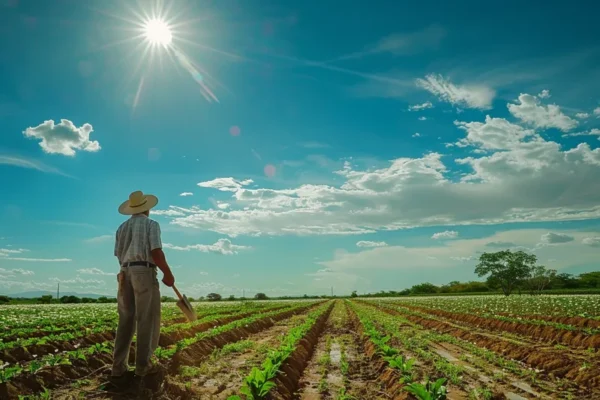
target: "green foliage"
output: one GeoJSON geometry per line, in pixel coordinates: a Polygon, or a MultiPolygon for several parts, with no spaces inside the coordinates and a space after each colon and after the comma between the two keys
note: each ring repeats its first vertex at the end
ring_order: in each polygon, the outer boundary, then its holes
{"type": "Polygon", "coordinates": [[[207,300],[210,301],[218,301],[222,300],[222,296],[220,294],[216,293],[209,293],[206,297],[207,300]]]}
{"type": "Polygon", "coordinates": [[[411,291],[412,294],[419,294],[434,293],[438,292],[438,288],[437,286],[430,283],[423,283],[416,285],[412,286],[411,291]]]}
{"type": "Polygon", "coordinates": [[[412,394],[420,400],[445,400],[447,397],[447,390],[445,386],[446,378],[441,378],[433,382],[428,381],[424,383],[426,384],[413,383],[409,385],[404,389],[408,392],[412,394]]]}
{"type": "MultiPolygon", "coordinates": [[[[277,370],[273,364],[265,363],[267,364],[263,364],[263,370],[254,367],[250,373],[245,379],[244,384],[240,391],[241,393],[246,395],[249,400],[261,400],[265,398],[268,393],[276,384],[271,380],[275,377],[277,370]]],[[[267,361],[270,362],[269,358],[267,361]]]]}
{"type": "Polygon", "coordinates": [[[509,296],[516,287],[530,276],[532,270],[537,260],[535,255],[528,254],[523,251],[516,251],[505,250],[493,253],[482,253],[479,259],[479,264],[475,267],[475,272],[481,277],[488,275],[488,284],[500,287],[505,295],[509,296]]]}
{"type": "Polygon", "coordinates": [[[264,293],[257,293],[254,297],[255,299],[260,300],[267,300],[268,298],[266,294],[264,293]]]}

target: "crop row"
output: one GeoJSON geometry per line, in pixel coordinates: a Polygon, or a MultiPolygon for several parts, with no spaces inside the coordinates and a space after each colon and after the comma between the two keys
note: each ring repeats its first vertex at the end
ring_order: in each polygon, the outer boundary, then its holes
{"type": "MultiPolygon", "coordinates": [[[[0,354],[0,361],[16,362],[33,360],[35,355],[39,356],[50,353],[66,350],[75,350],[77,346],[84,344],[93,344],[97,342],[109,341],[114,339],[115,325],[111,324],[104,327],[99,327],[92,329],[86,329],[55,335],[50,335],[40,338],[36,337],[27,339],[4,343],[5,351],[0,354]]],[[[232,314],[229,310],[223,310],[223,313],[218,313],[212,312],[196,321],[192,323],[185,323],[173,324],[161,327],[161,341],[165,341],[169,336],[168,334],[180,331],[185,331],[223,318],[228,315],[231,319],[241,318],[260,310],[258,309],[249,308],[232,314]]],[[[270,309],[281,307],[275,303],[270,309]]]]}
{"type": "Polygon", "coordinates": [[[447,388],[445,384],[448,380],[444,373],[452,374],[453,378],[458,380],[460,371],[453,365],[444,361],[428,351],[423,344],[410,338],[406,340],[401,334],[395,321],[376,310],[351,303],[350,307],[359,319],[363,334],[369,341],[368,350],[388,368],[380,375],[380,379],[388,389],[389,393],[394,394],[403,391],[413,394],[418,399],[437,398],[445,398],[447,394],[447,388]],[[401,352],[400,348],[410,350],[412,354],[417,354],[421,360],[435,365],[436,373],[436,378],[432,379],[424,373],[419,373],[415,367],[417,360],[401,352]],[[401,339],[393,344],[393,339],[401,339]]]}
{"type": "MultiPolygon", "coordinates": [[[[55,351],[39,358],[37,354],[31,354],[28,363],[22,364],[18,363],[13,365],[9,364],[4,367],[0,372],[0,383],[9,381],[25,372],[34,374],[44,367],[53,367],[59,365],[71,365],[73,361],[78,360],[88,361],[86,356],[101,353],[112,353],[113,340],[105,340],[105,341],[93,343],[89,346],[84,348],[77,344],[72,346],[72,350],[66,351],[55,351]]],[[[186,324],[187,332],[197,327],[201,327],[205,330],[223,323],[221,316],[217,314],[202,318],[192,323],[186,324]]],[[[256,318],[264,317],[272,315],[282,307],[275,305],[273,309],[267,308],[264,313],[251,313],[252,317],[249,317],[247,311],[242,311],[235,315],[230,315],[227,319],[246,321],[256,318]]],[[[161,336],[166,336],[178,334],[168,327],[161,328],[161,336]]],[[[171,347],[183,347],[179,344],[171,347]]],[[[160,353],[161,347],[156,350],[160,353]]]]}
{"type": "Polygon", "coordinates": [[[493,296],[466,296],[416,297],[395,299],[398,303],[440,309],[453,312],[476,313],[483,313],[495,315],[503,314],[516,316],[523,315],[531,315],[547,317],[556,317],[560,319],[574,317],[591,319],[600,322],[600,296],[594,295],[579,295],[507,296],[493,296]]]}
{"type": "MultiPolygon", "coordinates": [[[[117,326],[118,314],[114,304],[98,304],[96,305],[87,305],[83,310],[91,312],[82,316],[80,312],[82,305],[78,305],[70,307],[65,306],[67,311],[62,313],[63,318],[55,321],[46,321],[46,318],[40,320],[28,321],[28,315],[23,316],[19,326],[6,327],[4,331],[0,333],[0,350],[8,348],[5,343],[50,335],[55,335],[82,332],[86,334],[99,333],[107,329],[113,329],[117,326]],[[99,314],[97,310],[102,310],[99,314]]],[[[195,310],[199,315],[204,316],[236,311],[242,308],[260,308],[265,305],[257,303],[245,303],[241,308],[239,304],[216,307],[210,306],[196,306],[195,310]]],[[[162,320],[167,323],[175,322],[181,319],[181,311],[171,303],[164,303],[161,312],[162,320]]],[[[41,305],[37,307],[50,307],[41,305]]]]}
{"type": "Polygon", "coordinates": [[[432,329],[442,334],[448,334],[458,338],[478,345],[501,355],[508,359],[518,360],[526,364],[530,367],[551,378],[565,378],[574,382],[582,387],[595,388],[600,386],[600,367],[593,357],[586,359],[579,355],[572,354],[568,352],[528,345],[485,333],[481,333],[471,328],[466,328],[450,322],[441,320],[437,317],[400,307],[383,304],[381,306],[401,315],[425,329],[432,329]]]}
{"type": "MultiPolygon", "coordinates": [[[[309,357],[305,356],[311,352],[311,347],[315,344],[308,341],[300,343],[317,324],[326,320],[332,308],[332,304],[325,304],[308,314],[304,322],[292,328],[280,343],[278,348],[270,352],[259,368],[254,367],[246,378],[240,392],[248,400],[261,400],[266,398],[271,390],[277,385],[276,378],[287,381],[283,384],[289,392],[293,392],[298,382],[303,368],[302,362],[306,362],[309,357]],[[297,357],[293,359],[292,355],[299,350],[304,353],[304,357],[297,357]]],[[[241,399],[241,396],[230,396],[229,400],[241,399]]]]}
{"type": "MultiPolygon", "coordinates": [[[[69,352],[49,355],[39,360],[34,360],[25,366],[10,366],[0,370],[0,398],[4,389],[7,398],[17,393],[40,392],[49,379],[55,386],[74,377],[89,374],[90,370],[103,366],[110,362],[112,349],[112,341],[102,342],[84,349],[80,348],[69,352]]],[[[218,336],[240,327],[251,325],[259,320],[283,317],[313,306],[313,303],[289,303],[289,307],[283,310],[267,312],[243,318],[227,324],[215,327],[205,332],[199,332],[193,337],[179,341],[174,345],[157,349],[157,355],[164,359],[168,356],[184,356],[187,349],[195,343],[218,336]]]]}
{"type": "Polygon", "coordinates": [[[591,328],[581,328],[569,325],[537,320],[522,320],[510,317],[485,315],[483,316],[445,311],[443,310],[412,306],[399,303],[389,303],[395,306],[443,318],[450,320],[463,322],[469,325],[488,329],[527,336],[536,340],[558,343],[570,346],[586,348],[600,348],[600,330],[591,328]]]}

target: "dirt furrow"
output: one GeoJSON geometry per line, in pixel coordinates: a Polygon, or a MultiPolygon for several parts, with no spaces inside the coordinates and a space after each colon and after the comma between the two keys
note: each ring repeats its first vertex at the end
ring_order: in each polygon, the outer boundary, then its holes
{"type": "Polygon", "coordinates": [[[476,328],[497,331],[502,331],[525,336],[537,341],[552,344],[561,344],[574,347],[587,348],[600,348],[600,334],[595,334],[591,335],[584,332],[564,329],[560,329],[546,325],[536,325],[528,323],[522,323],[506,321],[469,314],[458,313],[423,307],[419,307],[403,304],[396,305],[412,310],[448,319],[454,321],[460,321],[476,328]]]}
{"type": "Polygon", "coordinates": [[[270,350],[278,347],[282,339],[294,325],[304,323],[305,315],[297,315],[288,319],[280,321],[268,329],[250,335],[242,340],[226,345],[219,350],[215,350],[210,357],[206,358],[195,367],[181,366],[178,375],[172,377],[172,384],[187,385],[187,391],[193,393],[194,398],[200,398],[209,400],[218,399],[226,399],[230,396],[239,393],[239,389],[243,386],[243,381],[253,367],[258,367],[265,358],[270,350]]]}
{"type": "MultiPolygon", "coordinates": [[[[44,388],[54,388],[62,386],[82,377],[88,377],[106,379],[101,377],[102,372],[108,375],[113,356],[109,354],[94,354],[94,357],[89,357],[85,360],[74,360],[72,365],[62,365],[49,369],[43,369],[34,374],[24,374],[19,376],[0,389],[0,399],[17,399],[18,395],[43,392],[44,388]]],[[[200,341],[176,353],[168,367],[168,371],[177,371],[180,365],[193,365],[196,360],[205,357],[211,353],[214,348],[219,348],[228,343],[234,342],[255,332],[266,329],[272,326],[278,321],[288,318],[295,314],[302,313],[316,305],[312,304],[292,310],[283,311],[275,316],[258,320],[244,327],[237,328],[200,341]]],[[[154,391],[162,390],[164,380],[159,376],[155,376],[151,382],[144,380],[140,383],[154,391]]],[[[70,398],[64,393],[69,393],[70,389],[63,389],[52,398],[70,398]]]]}
{"type": "Polygon", "coordinates": [[[542,349],[521,345],[501,339],[497,337],[493,339],[479,332],[461,328],[447,322],[404,313],[398,310],[385,307],[378,308],[393,315],[399,315],[427,329],[432,329],[438,332],[447,334],[474,343],[478,346],[491,350],[507,358],[520,361],[540,371],[541,374],[548,375],[549,379],[564,378],[571,380],[581,386],[589,388],[600,388],[600,366],[596,363],[591,361],[587,363],[578,357],[548,349],[542,349]]]}

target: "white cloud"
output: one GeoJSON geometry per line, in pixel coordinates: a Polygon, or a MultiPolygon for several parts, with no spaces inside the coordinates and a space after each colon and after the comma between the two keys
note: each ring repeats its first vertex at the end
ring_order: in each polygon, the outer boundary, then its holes
{"type": "Polygon", "coordinates": [[[521,93],[518,98],[518,104],[513,104],[509,103],[507,106],[510,113],[514,116],[522,121],[530,124],[536,128],[544,129],[549,128],[556,128],[566,132],[574,128],[578,125],[577,121],[562,113],[559,106],[554,104],[546,105],[542,105],[537,97],[527,94],[521,93]]]}
{"type": "Polygon", "coordinates": [[[515,243],[511,242],[504,242],[500,241],[498,242],[489,242],[485,244],[485,247],[498,248],[506,249],[518,246],[515,243]]]}
{"type": "Polygon", "coordinates": [[[450,259],[454,261],[465,262],[473,260],[474,257],[472,256],[462,256],[458,257],[454,256],[451,256],[450,259]]]}
{"type": "Polygon", "coordinates": [[[538,95],[539,98],[543,99],[550,98],[551,96],[550,91],[546,89],[543,89],[538,95]]]}
{"type": "Polygon", "coordinates": [[[428,119],[424,116],[422,116],[417,119],[420,121],[424,121],[428,119]]]}
{"type": "Polygon", "coordinates": [[[230,178],[218,178],[210,181],[202,182],[196,184],[201,187],[217,189],[221,191],[228,191],[235,192],[241,188],[250,184],[253,183],[252,179],[241,180],[237,180],[233,178],[229,177],[230,178]]]}
{"type": "Polygon", "coordinates": [[[42,172],[58,174],[67,177],[72,177],[69,175],[64,173],[60,170],[54,167],[45,164],[39,161],[35,160],[27,159],[19,156],[9,155],[0,155],[0,165],[9,165],[23,168],[34,169],[42,172]]]}
{"type": "Polygon", "coordinates": [[[102,236],[93,237],[85,240],[86,243],[90,243],[91,244],[108,242],[115,239],[115,236],[113,235],[100,235],[102,236]]]}
{"type": "Polygon", "coordinates": [[[600,237],[596,236],[598,237],[587,237],[582,239],[582,243],[585,245],[593,247],[600,247],[600,237]]]}
{"type": "Polygon", "coordinates": [[[184,192],[179,195],[182,197],[193,196],[193,193],[189,192],[184,192]]]}
{"type": "MultiPolygon", "coordinates": [[[[440,273],[441,270],[452,272],[458,268],[476,264],[479,253],[489,251],[488,243],[506,243],[511,242],[531,252],[533,248],[539,260],[553,259],[557,260],[553,268],[564,269],[580,266],[597,264],[597,248],[593,248],[581,242],[583,238],[589,237],[591,232],[568,232],[577,240],[558,246],[546,246],[539,248],[535,248],[544,231],[537,229],[523,229],[499,232],[487,237],[472,239],[460,239],[444,242],[437,246],[412,247],[398,246],[391,246],[368,249],[355,253],[349,253],[341,257],[318,263],[330,270],[332,275],[339,272],[348,273],[378,269],[391,269],[411,271],[419,270],[424,273],[435,270],[441,281],[432,283],[447,283],[447,274],[440,273]]],[[[423,281],[420,275],[417,281],[408,281],[404,283],[406,287],[423,281]]]]}
{"type": "Polygon", "coordinates": [[[217,207],[222,210],[225,210],[229,208],[230,206],[230,204],[223,202],[217,202],[217,207]]]}
{"type": "Polygon", "coordinates": [[[590,114],[588,113],[578,113],[577,112],[576,117],[581,119],[585,119],[589,118],[590,114]]]}
{"type": "Polygon", "coordinates": [[[0,257],[7,257],[12,254],[21,254],[28,251],[27,249],[21,249],[23,248],[16,249],[0,248],[0,257]]]}
{"type": "Polygon", "coordinates": [[[22,268],[17,268],[19,269],[12,269],[11,271],[16,274],[23,275],[34,275],[34,271],[21,269],[22,268]]]}
{"type": "Polygon", "coordinates": [[[420,137],[421,136],[420,133],[415,133],[411,136],[414,138],[420,137]]]}
{"type": "Polygon", "coordinates": [[[55,277],[49,278],[50,282],[51,281],[68,284],[90,284],[99,285],[101,286],[106,284],[106,282],[104,281],[99,280],[95,279],[84,279],[78,276],[77,277],[68,279],[66,279],[55,277]]]}
{"type": "Polygon", "coordinates": [[[237,252],[251,249],[251,246],[244,246],[232,244],[232,242],[228,239],[221,238],[215,243],[211,245],[205,245],[201,244],[182,246],[178,246],[167,243],[165,243],[163,247],[167,249],[175,250],[180,251],[187,251],[194,250],[207,253],[212,253],[225,255],[229,255],[238,254],[237,252]]]}
{"type": "Polygon", "coordinates": [[[593,110],[593,114],[599,117],[600,119],[600,107],[598,107],[593,110]]]}
{"type": "Polygon", "coordinates": [[[361,247],[383,247],[388,245],[386,242],[382,241],[376,242],[378,241],[358,241],[356,244],[356,246],[361,247]]]}
{"type": "Polygon", "coordinates": [[[95,152],[101,149],[100,145],[98,141],[90,141],[89,136],[93,132],[93,128],[91,124],[87,123],[78,128],[69,120],[62,118],[60,123],[55,125],[54,120],[48,120],[41,124],[35,127],[29,127],[23,133],[26,137],[40,139],[40,145],[46,153],[55,154],[61,154],[67,156],[74,156],[77,150],[81,150],[91,152],[95,152]]]}
{"type": "Polygon", "coordinates": [[[447,79],[440,75],[431,74],[422,79],[420,78],[416,80],[416,85],[436,95],[439,99],[455,105],[459,105],[465,107],[479,109],[489,109],[495,96],[495,91],[487,86],[481,85],[455,85],[447,79]]]}
{"type": "Polygon", "coordinates": [[[459,147],[472,146],[478,146],[483,149],[500,150],[512,149],[521,145],[524,139],[541,139],[534,131],[525,129],[517,125],[513,124],[502,118],[492,118],[488,115],[483,123],[479,122],[463,122],[455,121],[455,125],[467,132],[467,136],[454,144],[459,147]]]}
{"type": "Polygon", "coordinates": [[[240,235],[342,235],[371,233],[382,230],[388,231],[419,226],[451,226],[469,224],[495,224],[511,222],[526,222],[580,220],[600,217],[600,148],[592,149],[586,142],[564,151],[559,143],[546,140],[531,130],[524,129],[503,119],[487,117],[484,122],[457,122],[458,126],[466,132],[466,137],[459,144],[472,146],[477,152],[471,157],[442,160],[442,154],[430,153],[418,158],[399,158],[369,169],[356,167],[347,161],[341,170],[334,173],[344,179],[337,185],[307,184],[283,189],[261,188],[250,189],[229,183],[231,209],[223,210],[216,207],[206,209],[169,207],[178,214],[171,218],[171,224],[215,232],[233,237],[240,235]],[[463,176],[457,181],[455,171],[447,169],[455,163],[460,165],[463,176]]]}
{"type": "Polygon", "coordinates": [[[420,111],[426,109],[433,108],[433,104],[429,101],[424,103],[410,106],[408,108],[409,111],[420,111]]]}
{"type": "Polygon", "coordinates": [[[574,240],[574,237],[561,233],[557,233],[549,232],[543,235],[540,237],[541,243],[548,244],[557,244],[570,242],[574,240]]]}
{"type": "Polygon", "coordinates": [[[23,275],[27,276],[34,275],[34,271],[22,269],[20,268],[12,269],[8,269],[0,268],[0,275],[4,277],[13,277],[16,275],[23,275]]]}
{"type": "Polygon", "coordinates": [[[115,273],[106,272],[100,269],[96,268],[86,268],[84,269],[78,269],[77,272],[81,274],[94,275],[105,275],[109,276],[111,275],[115,275],[115,273]]]}
{"type": "Polygon", "coordinates": [[[425,49],[437,47],[447,32],[442,27],[434,24],[427,27],[421,30],[409,33],[395,33],[382,38],[376,43],[367,46],[364,50],[339,57],[331,61],[339,61],[360,58],[367,56],[387,53],[397,56],[411,54],[422,51],[425,49]]]}
{"type": "Polygon", "coordinates": [[[588,131],[579,132],[567,134],[564,134],[561,136],[566,137],[570,137],[589,136],[598,136],[598,140],[600,140],[600,129],[596,128],[594,128],[588,131]]]}
{"type": "Polygon", "coordinates": [[[153,210],[150,212],[154,215],[172,217],[182,216],[187,215],[183,212],[178,210],[174,207],[169,208],[171,209],[165,210],[153,210]]]}
{"type": "Polygon", "coordinates": [[[431,238],[436,240],[441,239],[454,239],[458,237],[459,235],[457,231],[445,231],[441,232],[435,233],[431,236],[431,238]]]}

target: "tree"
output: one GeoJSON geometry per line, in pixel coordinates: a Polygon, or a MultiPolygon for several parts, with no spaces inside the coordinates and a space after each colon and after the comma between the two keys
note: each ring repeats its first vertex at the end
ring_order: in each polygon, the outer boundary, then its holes
{"type": "Polygon", "coordinates": [[[553,289],[574,289],[579,287],[580,281],[576,277],[571,274],[565,273],[560,273],[555,276],[551,284],[553,289]]]}
{"type": "Polygon", "coordinates": [[[600,271],[595,271],[597,272],[592,272],[584,273],[579,275],[579,280],[582,287],[591,288],[600,288],[600,271]]]}
{"type": "Polygon", "coordinates": [[[64,296],[60,298],[60,302],[63,303],[80,303],[81,301],[81,299],[75,296],[71,295],[72,296],[64,296]]]}
{"type": "Polygon", "coordinates": [[[537,258],[535,255],[528,254],[523,251],[515,251],[506,250],[493,253],[482,253],[479,259],[479,264],[475,267],[475,272],[481,277],[488,275],[488,284],[493,287],[496,286],[500,287],[505,295],[509,296],[515,288],[526,280],[530,275],[537,258]]]}
{"type": "Polygon", "coordinates": [[[352,290],[351,297],[353,298],[358,297],[357,292],[355,289],[353,292],[352,290]]]}
{"type": "Polygon", "coordinates": [[[208,301],[219,301],[223,298],[222,297],[220,294],[216,293],[209,293],[206,297],[208,301]]]}
{"type": "Polygon", "coordinates": [[[526,287],[529,289],[530,294],[540,294],[545,288],[549,286],[552,281],[556,276],[556,270],[550,269],[546,269],[546,266],[536,266],[531,269],[529,278],[525,282],[526,287]]]}
{"type": "Polygon", "coordinates": [[[53,296],[51,295],[44,295],[40,297],[39,302],[43,304],[49,304],[53,302],[53,296]]]}
{"type": "Polygon", "coordinates": [[[1,297],[0,295],[0,304],[5,304],[10,302],[10,298],[7,296],[2,295],[1,297]]]}
{"type": "Polygon", "coordinates": [[[234,301],[236,300],[235,295],[230,295],[227,300],[230,301],[234,301]]]}
{"type": "Polygon", "coordinates": [[[110,299],[105,296],[102,296],[97,299],[98,304],[99,303],[110,303],[111,301],[110,299]]]}
{"type": "Polygon", "coordinates": [[[412,286],[411,291],[414,294],[438,293],[438,288],[436,285],[429,283],[423,283],[416,285],[412,286]]]}
{"type": "Polygon", "coordinates": [[[264,300],[268,299],[267,295],[264,293],[257,293],[254,297],[255,299],[260,300],[264,300]]]}

